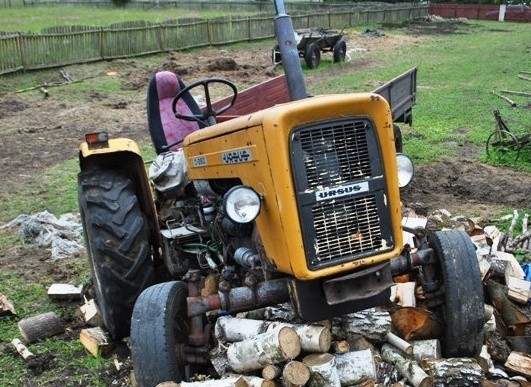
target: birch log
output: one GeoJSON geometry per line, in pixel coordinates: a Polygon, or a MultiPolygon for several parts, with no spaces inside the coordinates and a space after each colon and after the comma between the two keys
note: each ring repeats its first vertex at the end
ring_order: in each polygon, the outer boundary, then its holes
{"type": "Polygon", "coordinates": [[[321,325],[309,324],[290,324],[274,322],[269,325],[268,330],[275,329],[280,326],[287,326],[295,329],[300,339],[301,345],[301,349],[306,352],[314,352],[321,353],[326,352],[330,349],[331,343],[331,334],[329,328],[321,325]]]}
{"type": "Polygon", "coordinates": [[[283,369],[282,376],[284,383],[287,387],[296,386],[304,386],[309,381],[310,377],[310,371],[307,365],[299,361],[292,360],[287,363],[286,364],[283,369]]]}
{"type": "Polygon", "coordinates": [[[342,386],[350,386],[362,382],[363,380],[376,378],[376,365],[373,358],[372,352],[369,348],[365,350],[349,352],[340,355],[336,355],[336,365],[342,386]]]}
{"type": "Polygon", "coordinates": [[[444,323],[432,313],[424,309],[409,307],[405,307],[397,310],[392,314],[392,326],[394,330],[398,335],[406,340],[412,340],[433,339],[441,336],[444,331],[444,323]]]}
{"type": "Polygon", "coordinates": [[[301,346],[299,337],[294,329],[290,327],[279,327],[279,329],[272,330],[258,335],[253,338],[234,343],[227,349],[227,358],[229,366],[235,371],[244,373],[249,371],[261,369],[268,364],[274,364],[293,359],[297,357],[301,351],[301,346]]]}
{"type": "Polygon", "coordinates": [[[11,341],[11,343],[15,348],[19,354],[23,357],[24,360],[31,360],[36,356],[17,338],[16,338],[11,341]]]}
{"type": "Polygon", "coordinates": [[[230,316],[223,316],[217,319],[214,330],[215,337],[219,340],[225,342],[237,342],[252,338],[257,335],[266,332],[268,325],[272,323],[269,321],[258,320],[242,318],[237,318],[230,316]]]}
{"type": "Polygon", "coordinates": [[[388,332],[386,336],[386,341],[407,354],[408,355],[412,355],[413,353],[413,345],[391,332],[388,332]]]}
{"type": "Polygon", "coordinates": [[[268,365],[263,368],[261,374],[262,374],[262,378],[266,380],[273,380],[277,379],[281,376],[282,372],[282,368],[278,365],[274,365],[270,364],[272,365],[268,365]]]}
{"type": "Polygon", "coordinates": [[[322,353],[318,354],[311,354],[304,357],[302,361],[310,368],[310,380],[308,386],[313,387],[341,387],[341,384],[336,364],[335,356],[328,353],[322,353]]]}
{"type": "Polygon", "coordinates": [[[426,374],[416,361],[406,358],[404,353],[395,348],[389,344],[383,344],[381,351],[382,358],[386,361],[392,363],[407,380],[415,387],[425,387],[432,386],[432,378],[426,374]]]}
{"type": "Polygon", "coordinates": [[[247,384],[246,385],[250,387],[276,387],[277,385],[276,381],[270,380],[266,380],[262,378],[257,376],[247,375],[240,375],[232,374],[228,374],[223,377],[239,377],[243,379],[247,384]]]}
{"type": "Polygon", "coordinates": [[[418,340],[413,342],[413,355],[415,360],[419,361],[425,359],[438,359],[442,357],[442,354],[440,342],[438,339],[431,339],[427,340],[418,340]]]}
{"type": "Polygon", "coordinates": [[[370,340],[380,341],[384,341],[387,332],[390,331],[391,325],[391,315],[387,312],[381,312],[372,309],[350,314],[333,319],[332,336],[337,340],[344,340],[349,336],[355,334],[360,334],[364,337],[370,340]]]}
{"type": "Polygon", "coordinates": [[[65,328],[62,322],[54,312],[49,312],[43,314],[23,319],[18,322],[18,328],[25,342],[30,343],[65,332],[65,328]]]}
{"type": "Polygon", "coordinates": [[[525,376],[530,377],[531,375],[531,355],[524,353],[514,351],[510,353],[510,354],[505,363],[505,367],[514,372],[525,375],[525,376]]]}
{"type": "Polygon", "coordinates": [[[350,346],[349,342],[345,340],[340,340],[342,341],[333,341],[331,345],[331,351],[336,354],[343,354],[350,351],[350,346]]]}
{"type": "Polygon", "coordinates": [[[183,382],[179,383],[171,382],[167,382],[159,383],[156,387],[247,387],[249,386],[242,376],[233,376],[224,378],[220,379],[189,382],[183,382]]]}
{"type": "Polygon", "coordinates": [[[445,359],[427,359],[422,362],[423,366],[428,369],[428,372],[433,381],[433,386],[440,387],[447,387],[478,386],[482,385],[483,374],[480,366],[476,360],[472,358],[449,358],[445,359]]]}

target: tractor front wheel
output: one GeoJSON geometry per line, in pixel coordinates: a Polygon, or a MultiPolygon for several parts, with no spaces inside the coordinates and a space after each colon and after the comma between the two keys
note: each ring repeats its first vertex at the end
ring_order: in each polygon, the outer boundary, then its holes
{"type": "Polygon", "coordinates": [[[479,354],[483,341],[484,313],[484,306],[483,287],[477,258],[474,245],[466,232],[455,230],[434,232],[430,237],[429,244],[434,251],[437,262],[438,281],[443,284],[444,302],[441,309],[445,324],[444,336],[442,342],[442,349],[444,357],[473,357],[479,354]]]}
{"type": "Polygon", "coordinates": [[[188,336],[189,328],[189,321],[187,313],[187,307],[188,285],[181,281],[172,281],[151,286],[142,292],[137,301],[134,308],[131,327],[131,353],[136,380],[140,386],[154,386],[167,381],[180,382],[185,379],[184,347],[188,336]]]}
{"type": "Polygon", "coordinates": [[[78,199],[85,236],[88,257],[94,285],[97,305],[105,326],[113,339],[119,339],[129,336],[131,316],[135,301],[142,291],[154,282],[154,271],[146,222],[141,211],[131,180],[122,171],[108,170],[91,170],[81,172],[79,176],[78,199]]]}

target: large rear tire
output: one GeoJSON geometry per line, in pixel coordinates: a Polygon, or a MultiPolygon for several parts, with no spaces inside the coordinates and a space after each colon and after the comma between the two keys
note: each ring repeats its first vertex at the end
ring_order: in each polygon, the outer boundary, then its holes
{"type": "Polygon", "coordinates": [[[183,349],[187,339],[189,330],[189,320],[187,316],[187,305],[188,287],[186,283],[179,281],[172,281],[151,286],[142,293],[135,304],[131,327],[131,352],[136,381],[139,386],[146,387],[154,386],[165,381],[181,382],[185,377],[185,365],[183,349]]]}
{"type": "Polygon", "coordinates": [[[463,231],[452,230],[435,232],[430,237],[430,245],[434,250],[438,265],[439,280],[443,283],[444,293],[444,301],[442,312],[445,323],[445,331],[442,343],[442,349],[444,357],[473,357],[479,354],[483,343],[484,309],[483,287],[478,263],[475,248],[469,236],[463,231]]]}
{"type": "Polygon", "coordinates": [[[129,336],[131,316],[135,301],[142,291],[154,282],[154,271],[151,256],[151,248],[148,237],[148,230],[131,181],[123,172],[111,170],[93,170],[81,172],[78,179],[78,198],[88,255],[96,297],[96,301],[105,326],[113,339],[119,339],[129,336]]]}

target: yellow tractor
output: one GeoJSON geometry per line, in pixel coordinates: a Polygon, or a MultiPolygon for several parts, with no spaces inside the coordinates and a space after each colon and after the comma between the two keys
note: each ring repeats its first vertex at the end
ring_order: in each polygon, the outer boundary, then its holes
{"type": "Polygon", "coordinates": [[[115,340],[130,336],[133,363],[137,381],[141,386],[154,386],[161,382],[186,380],[188,366],[206,366],[212,344],[211,329],[217,316],[288,302],[302,320],[317,321],[388,303],[395,276],[407,273],[421,286],[427,306],[446,322],[442,339],[444,356],[468,356],[477,354],[482,344],[484,298],[475,249],[466,233],[455,231],[408,230],[416,233],[416,246],[404,245],[399,186],[407,185],[413,176],[413,166],[407,156],[396,152],[393,118],[388,101],[377,93],[307,96],[291,23],[281,1],[276,1],[275,30],[282,53],[285,75],[239,96],[234,85],[225,79],[206,79],[186,87],[175,75],[163,71],[154,76],[148,88],[148,112],[151,136],[158,156],[147,171],[136,142],[128,139],[112,139],[104,132],[88,134],[80,149],[79,201],[96,300],[106,328],[115,340]],[[227,87],[233,94],[222,103],[210,102],[212,85],[227,87]],[[205,92],[205,106],[199,109],[189,90],[199,88],[205,92]],[[253,111],[260,99],[270,107],[253,111]]]}

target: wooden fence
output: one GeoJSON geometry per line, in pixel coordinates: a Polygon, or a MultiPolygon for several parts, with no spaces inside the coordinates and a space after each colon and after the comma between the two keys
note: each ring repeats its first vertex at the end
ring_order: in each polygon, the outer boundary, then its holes
{"type": "MultiPolygon", "coordinates": [[[[197,47],[257,40],[274,37],[274,15],[246,17],[232,17],[216,19],[181,19],[155,25],[148,22],[138,22],[98,28],[89,26],[71,26],[51,29],[38,34],[28,33],[0,33],[0,75],[14,72],[56,67],[67,65],[96,61],[130,57],[197,47]]],[[[295,28],[321,27],[326,28],[340,28],[362,23],[371,24],[404,20],[427,16],[428,12],[427,6],[420,5],[401,8],[395,7],[388,9],[335,11],[291,16],[295,28]]]]}

